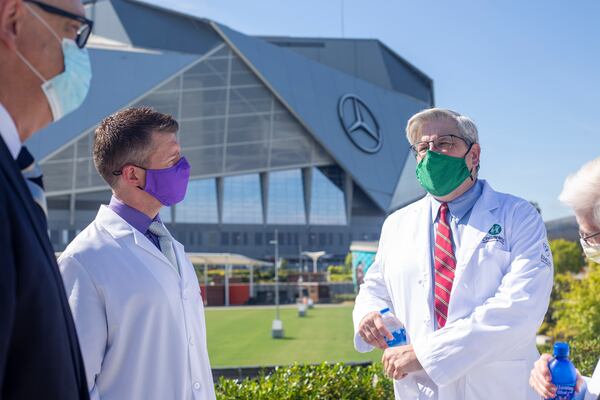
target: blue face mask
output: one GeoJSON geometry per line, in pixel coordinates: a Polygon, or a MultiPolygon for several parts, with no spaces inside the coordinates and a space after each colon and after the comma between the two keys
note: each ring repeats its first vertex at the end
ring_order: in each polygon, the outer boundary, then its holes
{"type": "Polygon", "coordinates": [[[77,45],[74,40],[63,38],[62,41],[42,17],[30,8],[32,13],[54,36],[61,44],[62,48],[64,63],[64,71],[49,80],[44,79],[37,69],[17,51],[17,55],[43,83],[41,87],[48,101],[53,117],[53,121],[57,121],[64,116],[78,108],[83,102],[89,90],[92,74],[90,58],[86,48],[80,49],[77,45]]]}

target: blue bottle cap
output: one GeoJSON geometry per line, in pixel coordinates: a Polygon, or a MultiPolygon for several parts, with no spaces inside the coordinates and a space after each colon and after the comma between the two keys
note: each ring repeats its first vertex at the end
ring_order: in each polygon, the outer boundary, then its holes
{"type": "Polygon", "coordinates": [[[568,343],[564,342],[556,342],[554,345],[554,356],[557,357],[568,357],[569,355],[569,347],[568,343]]]}
{"type": "Polygon", "coordinates": [[[385,308],[381,310],[380,309],[380,314],[383,314],[390,311],[390,308],[385,308]]]}

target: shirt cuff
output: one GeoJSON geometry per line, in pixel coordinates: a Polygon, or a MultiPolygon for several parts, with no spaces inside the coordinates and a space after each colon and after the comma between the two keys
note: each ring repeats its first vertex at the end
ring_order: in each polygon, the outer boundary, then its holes
{"type": "Polygon", "coordinates": [[[369,352],[373,350],[374,346],[371,345],[364,341],[358,332],[356,332],[354,338],[354,346],[357,351],[363,353],[369,352]]]}

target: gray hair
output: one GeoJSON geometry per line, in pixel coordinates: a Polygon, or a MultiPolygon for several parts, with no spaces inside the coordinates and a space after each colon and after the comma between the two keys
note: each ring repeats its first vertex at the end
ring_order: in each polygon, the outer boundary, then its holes
{"type": "Polygon", "coordinates": [[[406,135],[408,140],[411,145],[415,144],[419,139],[421,135],[421,128],[424,123],[445,118],[454,121],[456,124],[458,132],[457,136],[459,136],[470,144],[479,143],[478,132],[476,125],[471,119],[456,112],[451,110],[438,108],[429,108],[431,109],[426,109],[412,116],[409,120],[406,127],[406,135]]]}
{"type": "Polygon", "coordinates": [[[592,218],[596,225],[600,226],[600,157],[586,163],[575,173],[567,177],[564,183],[563,189],[558,199],[566,205],[572,208],[577,215],[592,218]]]}

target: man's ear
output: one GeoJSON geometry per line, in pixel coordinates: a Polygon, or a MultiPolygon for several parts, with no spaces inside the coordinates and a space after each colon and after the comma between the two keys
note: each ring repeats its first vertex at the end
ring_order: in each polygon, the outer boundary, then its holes
{"type": "Polygon", "coordinates": [[[0,0],[0,43],[10,50],[16,50],[16,40],[22,26],[22,20],[25,15],[25,6],[22,0],[0,0]]]}
{"type": "Polygon", "coordinates": [[[479,144],[475,143],[472,148],[471,155],[472,165],[476,167],[477,166],[479,166],[480,162],[480,156],[481,148],[479,144]]]}
{"type": "Polygon", "coordinates": [[[122,168],[122,178],[125,184],[128,185],[135,186],[143,188],[145,185],[145,181],[144,177],[142,173],[143,169],[131,165],[127,165],[122,168]]]}

